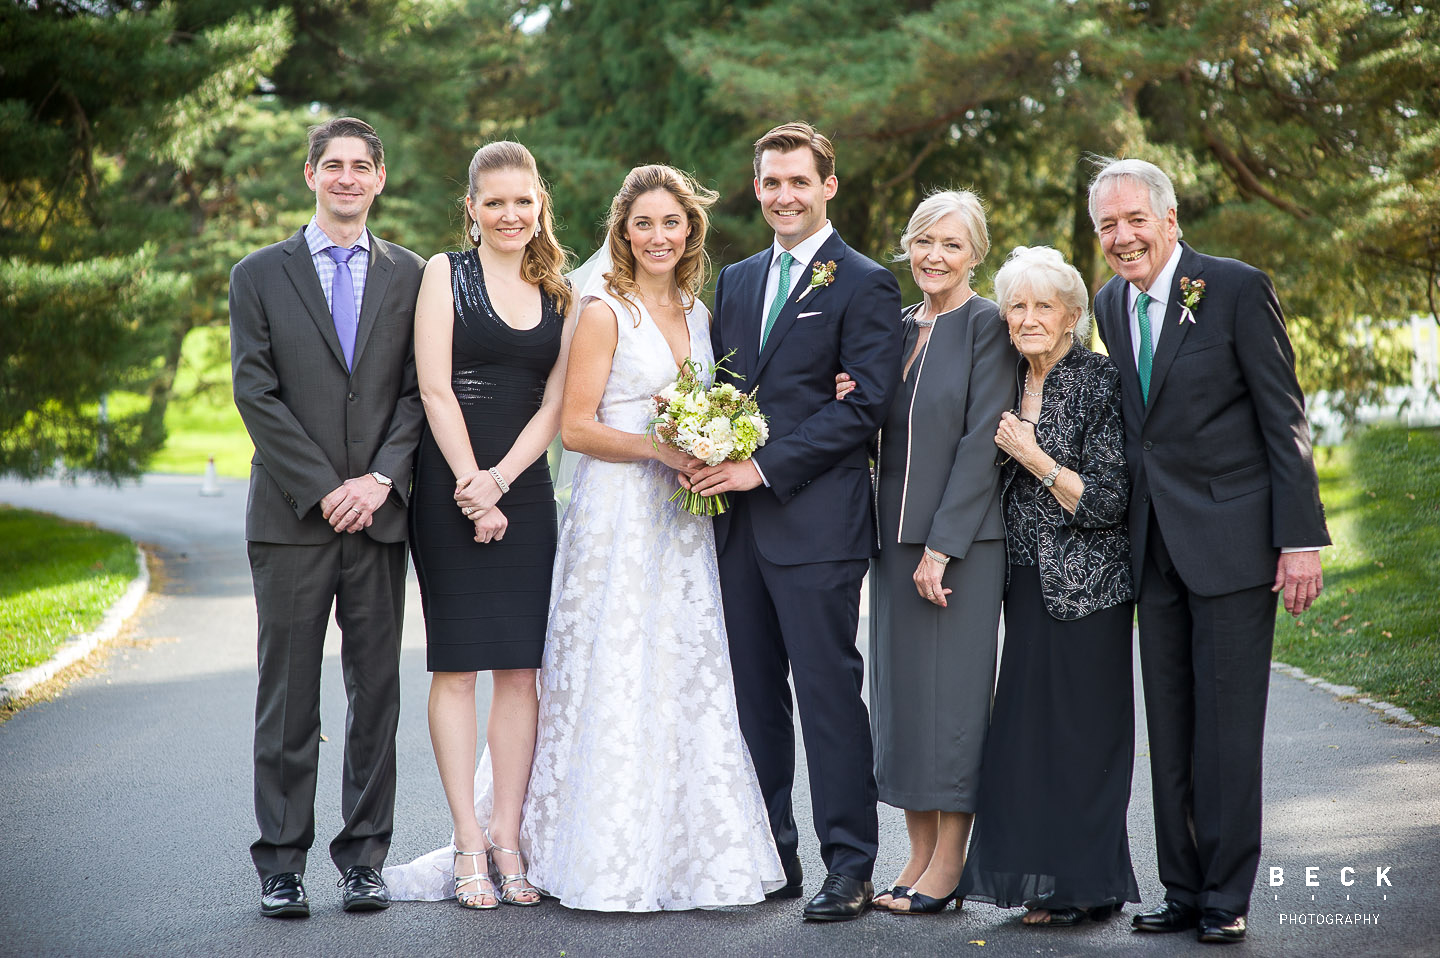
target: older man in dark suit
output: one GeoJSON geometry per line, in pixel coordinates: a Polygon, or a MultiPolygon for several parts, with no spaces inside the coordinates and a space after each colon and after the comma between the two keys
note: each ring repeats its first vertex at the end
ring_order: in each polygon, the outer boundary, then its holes
{"type": "Polygon", "coordinates": [[[1260,852],[1262,744],[1277,593],[1294,616],[1307,610],[1323,586],[1319,547],[1329,544],[1294,358],[1275,290],[1266,274],[1239,261],[1202,255],[1181,242],[1174,188],[1162,170],[1142,160],[1119,160],[1106,164],[1090,187],[1090,212],[1114,277],[1095,298],[1099,332],[1120,370],[1127,456],[1133,483],[1129,514],[1150,747],[1160,878],[1167,891],[1163,906],[1132,919],[1137,931],[1168,932],[1197,928],[1201,942],[1241,941],[1260,852]]]}
{"type": "Polygon", "coordinates": [[[715,520],[719,567],[741,727],[754,761],[788,883],[772,896],[798,897],[803,889],[791,795],[794,773],[794,725],[788,676],[793,674],[805,738],[816,829],[828,878],[803,912],[806,920],[854,919],[870,906],[878,830],[872,746],[867,712],[861,694],[863,663],[856,644],[859,589],[875,540],[867,444],[883,421],[899,380],[901,339],[899,287],[892,273],[845,244],[825,215],[838,188],[831,142],[805,123],[788,123],[769,131],[754,145],[755,194],[775,239],[770,247],[720,272],[711,335],[716,357],[734,352],[731,366],[758,395],[761,411],[769,417],[770,438],[750,461],[721,463],[697,472],[689,482],[701,494],[731,493],[735,508],[715,520]],[[835,376],[845,370],[860,387],[844,402],[835,401],[835,376]]]}
{"type": "Polygon", "coordinates": [[[247,255],[231,272],[230,305],[234,397],[255,446],[245,527],[258,613],[258,685],[255,742],[255,805],[260,834],[251,849],[262,883],[261,912],[270,917],[308,916],[310,906],[301,880],[314,834],[314,802],[320,734],[319,691],[324,638],[332,606],[342,634],[341,658],[348,698],[342,795],[343,828],[330,844],[331,857],[342,873],[343,906],[348,912],[386,908],[390,902],[380,871],[391,840],[395,787],[395,737],[399,707],[398,667],[406,568],[406,502],[422,418],[413,351],[413,314],[424,262],[412,252],[374,237],[366,228],[367,213],[386,182],[382,144],[373,127],[345,116],[311,129],[304,179],[317,198],[311,222],[289,239],[247,255]]]}

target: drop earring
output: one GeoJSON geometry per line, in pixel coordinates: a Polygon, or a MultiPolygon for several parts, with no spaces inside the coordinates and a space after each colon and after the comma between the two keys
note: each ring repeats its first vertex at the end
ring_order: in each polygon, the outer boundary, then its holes
{"type": "Polygon", "coordinates": [[[477,222],[472,220],[469,231],[469,235],[473,243],[474,243],[478,246],[480,242],[481,236],[480,228],[477,222]]]}

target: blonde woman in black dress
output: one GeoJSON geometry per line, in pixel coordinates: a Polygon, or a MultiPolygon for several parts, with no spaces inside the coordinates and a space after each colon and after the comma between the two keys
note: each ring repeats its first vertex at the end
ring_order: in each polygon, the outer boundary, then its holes
{"type": "MultiPolygon", "coordinates": [[[[454,822],[453,893],[463,907],[480,909],[540,903],[519,855],[520,820],[537,732],[537,671],[542,659],[557,529],[553,489],[544,453],[558,431],[564,376],[565,317],[571,294],[563,275],[565,256],[555,237],[549,196],[528,149],[503,140],[481,147],[470,163],[465,209],[468,251],[435,255],[427,266],[416,310],[416,360],[427,422],[418,454],[411,514],[411,540],[426,622],[428,667],[433,673],[428,713],[437,765],[454,822]],[[487,823],[478,820],[475,799],[477,741],[476,680],[479,671],[491,672],[493,689],[486,735],[494,798],[487,823]]],[[[429,897],[400,880],[399,897],[429,897]]]]}

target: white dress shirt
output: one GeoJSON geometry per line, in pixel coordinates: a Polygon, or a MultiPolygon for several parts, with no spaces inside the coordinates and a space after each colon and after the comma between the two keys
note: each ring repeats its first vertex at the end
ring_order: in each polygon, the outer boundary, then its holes
{"type": "Polygon", "coordinates": [[[779,284],[781,254],[788,251],[794,260],[789,277],[790,287],[785,293],[786,299],[803,282],[807,287],[814,258],[819,249],[835,232],[828,218],[821,227],[791,249],[787,250],[781,245],[777,236],[772,245],[770,265],[765,286],[764,309],[761,315],[760,346],[764,341],[764,320],[768,316],[777,292],[779,284]]]}
{"type": "Polygon", "coordinates": [[[1142,290],[1132,282],[1127,286],[1127,310],[1131,335],[1132,351],[1132,360],[1138,368],[1141,339],[1139,329],[1138,297],[1141,292],[1149,292],[1152,302],[1147,312],[1150,321],[1152,358],[1158,345],[1158,340],[1165,326],[1165,317],[1174,277],[1181,254],[1181,245],[1177,242],[1170,257],[1149,290],[1142,290]]]}

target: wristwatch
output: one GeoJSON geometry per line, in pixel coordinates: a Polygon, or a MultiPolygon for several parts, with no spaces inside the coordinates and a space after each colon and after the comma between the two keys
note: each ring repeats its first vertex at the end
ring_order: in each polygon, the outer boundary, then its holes
{"type": "Polygon", "coordinates": [[[1053,468],[1045,475],[1040,478],[1041,483],[1048,488],[1053,487],[1055,481],[1063,467],[1057,462],[1053,468]]]}
{"type": "Polygon", "coordinates": [[[372,472],[368,475],[377,482],[385,487],[393,489],[393,482],[390,478],[379,472],[372,472]]]}

